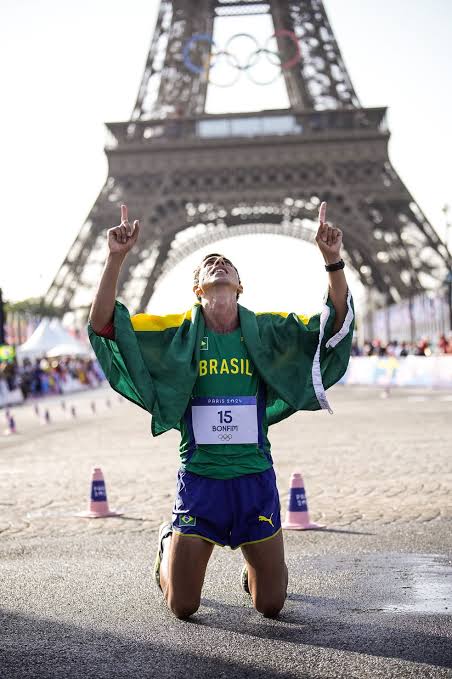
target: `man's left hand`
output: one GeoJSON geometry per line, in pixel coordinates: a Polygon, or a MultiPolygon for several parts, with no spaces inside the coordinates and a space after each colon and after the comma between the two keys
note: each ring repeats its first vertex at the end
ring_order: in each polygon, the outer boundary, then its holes
{"type": "Polygon", "coordinates": [[[342,244],[342,232],[339,228],[331,226],[325,221],[326,217],[326,202],[322,202],[319,209],[319,226],[315,240],[325,260],[325,264],[332,264],[338,262],[341,258],[340,252],[342,244]]]}

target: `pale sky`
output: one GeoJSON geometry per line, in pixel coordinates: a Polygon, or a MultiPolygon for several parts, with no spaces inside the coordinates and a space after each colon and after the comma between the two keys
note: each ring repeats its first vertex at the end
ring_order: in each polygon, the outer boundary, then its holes
{"type": "MultiPolygon", "coordinates": [[[[0,284],[6,299],[15,300],[45,293],[105,181],[108,166],[103,150],[105,139],[103,122],[128,120],[132,111],[152,35],[158,4],[157,0],[2,0],[0,7],[0,44],[2,103],[0,115],[2,134],[0,175],[4,220],[0,249],[0,284]]],[[[443,205],[452,201],[450,112],[452,108],[450,65],[452,61],[452,3],[447,0],[324,0],[326,8],[358,96],[364,106],[389,106],[390,157],[400,176],[440,234],[445,237],[443,205]]],[[[292,308],[309,313],[318,307],[326,282],[321,259],[313,246],[283,237],[255,237],[236,238],[215,246],[237,262],[246,286],[242,302],[256,308],[292,308]],[[262,267],[267,273],[262,282],[262,267]]],[[[195,255],[179,265],[173,274],[165,278],[150,305],[156,313],[183,309],[191,302],[190,274],[199,255],[195,255]]],[[[262,107],[272,107],[280,89],[261,87],[262,107]]],[[[212,89],[209,95],[210,110],[222,109],[222,101],[212,89]]],[[[242,103],[244,97],[232,88],[227,92],[228,100],[242,103]]],[[[345,241],[347,225],[342,225],[345,241]]]]}

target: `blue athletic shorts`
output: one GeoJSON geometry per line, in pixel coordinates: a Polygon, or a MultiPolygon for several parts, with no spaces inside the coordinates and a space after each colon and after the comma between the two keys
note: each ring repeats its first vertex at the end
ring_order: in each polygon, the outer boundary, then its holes
{"type": "Polygon", "coordinates": [[[274,469],[270,468],[264,472],[245,475],[227,480],[213,479],[182,470],[178,472],[176,497],[172,515],[174,531],[186,535],[197,536],[221,546],[228,546],[235,549],[245,544],[263,541],[272,537],[281,530],[280,503],[274,469]]]}

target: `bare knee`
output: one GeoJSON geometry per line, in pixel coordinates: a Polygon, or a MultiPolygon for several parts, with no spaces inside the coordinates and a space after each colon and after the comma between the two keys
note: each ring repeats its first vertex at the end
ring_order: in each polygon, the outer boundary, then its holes
{"type": "Polygon", "coordinates": [[[254,603],[254,605],[257,611],[261,613],[264,617],[273,618],[277,616],[283,608],[284,604],[284,599],[282,596],[281,598],[267,599],[259,599],[258,597],[254,603]]]}
{"type": "Polygon", "coordinates": [[[181,620],[186,620],[198,610],[199,606],[196,605],[194,606],[181,605],[183,606],[176,605],[178,606],[170,606],[171,610],[176,617],[181,620]]]}
{"type": "Polygon", "coordinates": [[[284,563],[284,568],[283,581],[274,586],[270,589],[265,589],[261,587],[257,587],[254,592],[253,601],[255,609],[265,617],[273,618],[277,616],[283,608],[287,594],[288,574],[287,566],[284,563]]]}
{"type": "Polygon", "coordinates": [[[285,584],[283,588],[276,587],[269,591],[256,590],[253,600],[254,606],[257,611],[261,613],[264,617],[273,618],[279,614],[283,607],[285,602],[287,590],[287,585],[285,584]]]}
{"type": "Polygon", "coordinates": [[[169,595],[167,598],[167,603],[168,607],[172,612],[178,619],[187,619],[197,611],[200,605],[200,601],[194,601],[177,599],[176,597],[169,595]]]}

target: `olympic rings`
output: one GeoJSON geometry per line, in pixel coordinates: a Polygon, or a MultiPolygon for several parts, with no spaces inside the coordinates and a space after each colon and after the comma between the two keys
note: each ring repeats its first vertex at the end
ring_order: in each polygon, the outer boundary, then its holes
{"type": "Polygon", "coordinates": [[[257,39],[252,35],[247,33],[236,33],[227,40],[224,49],[218,50],[216,44],[211,35],[199,33],[192,35],[185,44],[182,51],[182,56],[184,64],[189,71],[196,75],[208,75],[210,84],[222,87],[231,87],[239,78],[241,73],[245,73],[255,84],[264,85],[270,84],[280,77],[282,71],[291,69],[300,61],[302,56],[298,39],[294,32],[286,29],[280,29],[268,37],[263,47],[259,46],[257,39]],[[260,60],[262,54],[270,64],[278,69],[276,75],[265,81],[257,80],[252,71],[260,60]],[[243,63],[230,49],[235,40],[244,38],[252,41],[254,49],[249,52],[247,62],[243,63]],[[281,52],[268,49],[272,39],[285,38],[291,41],[293,48],[293,53],[284,63],[281,59],[281,52]],[[223,70],[226,65],[236,73],[222,83],[218,80],[212,80],[211,74],[215,66],[220,65],[223,61],[223,70]],[[198,64],[193,61],[192,51],[202,46],[206,53],[203,64],[198,64]]]}
{"type": "MultiPolygon", "coordinates": [[[[235,70],[233,73],[232,79],[223,83],[218,82],[220,81],[215,81],[211,78],[209,72],[209,83],[219,87],[229,87],[233,85],[237,82],[241,75],[241,70],[237,59],[235,56],[227,53],[224,49],[215,53],[215,61],[211,65],[211,70],[214,66],[219,64],[222,57],[233,57],[236,63],[234,66],[235,70]]],[[[228,60],[228,65],[231,65],[228,60]]]]}
{"type": "Polygon", "coordinates": [[[231,440],[232,436],[232,434],[218,434],[218,438],[223,441],[227,441],[231,440]]]}
{"type": "MultiPolygon", "coordinates": [[[[250,34],[246,33],[237,33],[229,38],[225,45],[224,52],[226,54],[230,57],[232,56],[228,50],[228,49],[233,41],[239,38],[246,38],[251,40],[254,44],[255,50],[251,53],[251,57],[259,54],[259,45],[255,37],[250,34]]],[[[242,71],[245,71],[254,66],[257,61],[251,64],[249,60],[248,64],[243,66],[239,64],[238,69],[242,71]]],[[[230,66],[235,66],[229,62],[228,62],[230,66]]]]}
{"type": "Polygon", "coordinates": [[[193,34],[186,43],[183,49],[183,59],[184,63],[188,70],[195,74],[201,74],[207,70],[205,65],[201,66],[194,64],[190,58],[190,52],[195,45],[199,42],[203,42],[207,43],[211,47],[215,47],[215,44],[212,38],[209,34],[193,34]]]}
{"type": "MultiPolygon", "coordinates": [[[[301,52],[299,42],[294,32],[290,31],[286,29],[280,29],[274,33],[274,35],[269,37],[264,46],[264,50],[269,54],[273,53],[268,50],[268,43],[274,38],[281,37],[285,37],[289,38],[292,42],[294,46],[294,56],[289,59],[284,63],[276,64],[280,66],[281,69],[287,70],[291,68],[297,64],[301,59],[301,52]]],[[[268,60],[272,63],[270,59],[268,60]]]]}

